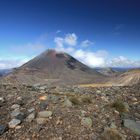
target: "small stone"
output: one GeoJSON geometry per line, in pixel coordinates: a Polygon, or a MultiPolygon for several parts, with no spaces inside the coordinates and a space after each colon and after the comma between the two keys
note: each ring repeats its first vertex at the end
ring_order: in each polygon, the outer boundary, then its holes
{"type": "Polygon", "coordinates": [[[98,117],[98,113],[94,112],[93,115],[93,117],[97,118],[98,117]]]}
{"type": "Polygon", "coordinates": [[[41,118],[47,118],[52,116],[52,111],[42,111],[40,112],[39,112],[38,116],[41,118]]]}
{"type": "Polygon", "coordinates": [[[48,105],[47,101],[41,101],[39,105],[39,106],[41,110],[45,110],[46,109],[48,105]]]}
{"type": "Polygon", "coordinates": [[[46,90],[47,87],[45,86],[41,86],[39,89],[43,91],[46,90]]]}
{"type": "Polygon", "coordinates": [[[20,105],[16,104],[15,104],[11,106],[11,109],[19,109],[20,107],[20,105]]]}
{"type": "Polygon", "coordinates": [[[17,100],[22,100],[22,97],[17,97],[17,100]]]}
{"type": "Polygon", "coordinates": [[[28,109],[28,112],[31,113],[35,111],[35,108],[32,108],[28,109]]]}
{"type": "Polygon", "coordinates": [[[27,116],[23,113],[20,113],[20,114],[16,116],[16,120],[17,119],[21,121],[23,121],[26,117],[27,116]]]}
{"type": "Polygon", "coordinates": [[[82,117],[81,124],[82,125],[86,127],[92,127],[92,119],[89,117],[84,117],[83,119],[82,117]]]}
{"type": "Polygon", "coordinates": [[[64,102],[64,106],[68,107],[72,107],[73,106],[72,102],[68,99],[67,98],[64,102]]]}
{"type": "Polygon", "coordinates": [[[140,103],[138,102],[133,102],[133,105],[138,105],[140,103]]]}
{"type": "Polygon", "coordinates": [[[133,97],[130,99],[134,102],[137,102],[137,98],[133,97]]]}
{"type": "Polygon", "coordinates": [[[51,139],[53,140],[62,140],[62,137],[55,137],[53,138],[51,139]]]}
{"type": "Polygon", "coordinates": [[[83,110],[81,112],[81,116],[84,117],[86,116],[87,112],[83,110]]]}
{"type": "Polygon", "coordinates": [[[15,102],[21,106],[22,106],[26,103],[23,103],[26,101],[22,100],[18,100],[15,102]]]}
{"type": "Polygon", "coordinates": [[[9,123],[9,128],[14,128],[21,123],[21,121],[17,119],[12,119],[9,123]]]}
{"type": "Polygon", "coordinates": [[[30,113],[26,120],[28,122],[32,122],[35,118],[35,113],[31,113],[31,115],[30,113]]]}
{"type": "Polygon", "coordinates": [[[96,93],[99,94],[102,92],[99,90],[97,90],[96,93]]]}
{"type": "MultiPolygon", "coordinates": [[[[34,132],[37,133],[39,133],[42,129],[42,127],[43,129],[42,124],[37,124],[35,128],[34,127],[34,132]]],[[[44,125],[46,122],[47,121],[44,121],[44,125]]]]}
{"type": "Polygon", "coordinates": [[[101,99],[106,102],[108,103],[109,102],[107,98],[103,96],[102,95],[101,99]]]}
{"type": "Polygon", "coordinates": [[[11,117],[15,117],[19,115],[20,114],[22,113],[18,110],[14,110],[11,114],[11,117]]]}
{"type": "Polygon", "coordinates": [[[3,97],[0,97],[0,102],[2,103],[6,102],[5,101],[3,97]]]}
{"type": "Polygon", "coordinates": [[[37,123],[38,124],[45,124],[46,122],[46,118],[38,118],[36,119],[37,123]]]}
{"type": "Polygon", "coordinates": [[[39,96],[39,100],[46,101],[47,100],[47,96],[45,95],[40,97],[39,96]]]}
{"type": "Polygon", "coordinates": [[[137,118],[140,118],[140,114],[136,112],[135,115],[137,118]]]}
{"type": "Polygon", "coordinates": [[[16,126],[15,129],[17,129],[17,130],[22,128],[20,127],[22,126],[16,126]]]}
{"type": "Polygon", "coordinates": [[[56,122],[56,125],[61,125],[63,123],[61,118],[59,117],[56,122]]]}
{"type": "Polygon", "coordinates": [[[115,110],[114,109],[114,113],[117,115],[121,114],[118,112],[120,111],[115,110]]]}
{"type": "Polygon", "coordinates": [[[7,131],[8,129],[7,125],[0,125],[0,135],[1,135],[7,131]]]}
{"type": "Polygon", "coordinates": [[[110,125],[110,128],[116,129],[117,127],[115,123],[113,121],[110,125]]]}

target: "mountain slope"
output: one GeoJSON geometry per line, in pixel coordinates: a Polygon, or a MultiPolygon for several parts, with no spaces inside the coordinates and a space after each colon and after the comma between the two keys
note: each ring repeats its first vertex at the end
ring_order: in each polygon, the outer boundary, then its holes
{"type": "Polygon", "coordinates": [[[97,71],[102,74],[108,76],[115,76],[119,74],[119,72],[109,67],[105,67],[107,68],[98,68],[97,71]]]}
{"type": "Polygon", "coordinates": [[[114,83],[118,85],[124,85],[122,86],[127,85],[134,85],[140,83],[140,69],[134,69],[130,70],[127,70],[129,71],[125,72],[114,79],[113,82],[114,83]]]}
{"type": "Polygon", "coordinates": [[[72,84],[91,83],[95,83],[102,82],[106,81],[106,76],[104,76],[98,72],[81,63],[71,56],[65,53],[63,53],[57,52],[53,50],[49,50],[47,51],[46,51],[40,55],[31,60],[22,66],[16,69],[10,74],[8,76],[4,77],[4,80],[14,82],[23,83],[36,84],[34,83],[60,84],[72,84]]]}

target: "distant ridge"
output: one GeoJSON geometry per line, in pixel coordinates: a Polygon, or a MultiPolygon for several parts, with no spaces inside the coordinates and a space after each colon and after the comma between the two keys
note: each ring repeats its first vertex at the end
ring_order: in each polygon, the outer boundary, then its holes
{"type": "Polygon", "coordinates": [[[0,69],[0,77],[4,76],[10,73],[11,71],[12,73],[12,69],[0,69]]]}
{"type": "Polygon", "coordinates": [[[128,86],[135,85],[136,85],[140,83],[140,68],[136,68],[138,69],[132,69],[125,72],[121,74],[113,80],[113,83],[117,85],[122,85],[123,86],[130,85],[128,86]]]}
{"type": "Polygon", "coordinates": [[[109,76],[115,76],[119,74],[120,72],[114,69],[109,67],[104,67],[106,68],[98,68],[97,71],[104,75],[109,76]]]}

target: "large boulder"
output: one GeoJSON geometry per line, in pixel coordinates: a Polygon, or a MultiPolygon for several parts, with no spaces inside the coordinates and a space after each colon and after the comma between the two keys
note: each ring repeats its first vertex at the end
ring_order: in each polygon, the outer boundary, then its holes
{"type": "Polygon", "coordinates": [[[124,119],[124,121],[123,122],[125,127],[126,127],[135,133],[135,134],[140,135],[140,121],[136,121],[128,119],[124,119]]]}

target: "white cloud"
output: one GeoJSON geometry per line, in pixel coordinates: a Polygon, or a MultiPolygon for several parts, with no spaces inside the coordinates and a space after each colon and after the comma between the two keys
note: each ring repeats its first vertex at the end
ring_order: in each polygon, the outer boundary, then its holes
{"type": "MultiPolygon", "coordinates": [[[[106,61],[106,57],[108,53],[105,51],[101,50],[96,52],[92,52],[87,50],[83,50],[82,48],[77,49],[77,47],[75,47],[77,43],[78,43],[76,34],[72,33],[73,34],[67,34],[64,38],[60,37],[56,37],[54,40],[54,41],[56,44],[55,50],[56,49],[58,51],[64,52],[68,53],[83,63],[91,67],[100,66],[104,65],[105,61],[106,61]]],[[[80,44],[84,45],[81,47],[85,46],[93,44],[92,43],[91,41],[87,40],[84,41],[80,43],[80,44]]]]}
{"type": "Polygon", "coordinates": [[[85,40],[81,42],[81,46],[84,47],[88,47],[95,44],[94,43],[94,42],[87,40],[85,40]]]}
{"type": "Polygon", "coordinates": [[[77,37],[75,33],[69,34],[71,33],[67,34],[66,35],[64,38],[60,37],[55,37],[54,42],[56,43],[56,47],[62,49],[60,48],[64,47],[64,45],[69,46],[76,46],[77,44],[77,37]]]}
{"type": "Polygon", "coordinates": [[[64,38],[65,44],[66,44],[70,46],[76,46],[77,44],[77,37],[75,33],[71,33],[73,34],[66,34],[65,39],[64,38]]]}
{"type": "Polygon", "coordinates": [[[54,40],[55,44],[56,42],[56,47],[61,47],[59,48],[63,47],[64,43],[64,39],[60,37],[56,37],[54,40]]]}
{"type": "Polygon", "coordinates": [[[27,58],[23,59],[6,59],[8,60],[4,59],[5,60],[1,59],[0,60],[0,69],[6,69],[18,67],[30,60],[32,58],[27,58]]]}
{"type": "Polygon", "coordinates": [[[75,50],[73,56],[78,59],[78,60],[91,67],[103,66],[105,62],[106,58],[105,55],[106,54],[108,53],[104,51],[105,54],[103,54],[103,52],[101,56],[101,53],[99,51],[95,52],[84,51],[81,49],[79,50],[75,50]]]}
{"type": "Polygon", "coordinates": [[[110,61],[108,61],[106,65],[108,66],[117,67],[140,67],[140,61],[131,60],[123,56],[119,56],[119,57],[114,58],[110,61]]]}
{"type": "Polygon", "coordinates": [[[105,51],[101,51],[93,52],[87,51],[80,49],[76,49],[73,47],[66,47],[56,48],[58,47],[54,48],[58,51],[63,52],[69,53],[71,55],[86,65],[90,66],[91,67],[103,66],[106,60],[106,58],[107,52],[105,51]]]}
{"type": "Polygon", "coordinates": [[[78,43],[76,34],[72,33],[73,34],[67,34],[64,38],[60,37],[56,37],[54,41],[55,41],[56,45],[55,49],[58,51],[60,51],[68,53],[83,63],[91,67],[140,67],[140,61],[134,61],[130,60],[127,58],[123,56],[120,56],[111,60],[108,59],[110,59],[107,51],[103,50],[99,50],[95,52],[89,50],[85,48],[93,43],[94,42],[88,41],[90,40],[85,40],[80,43],[81,45],[81,47],[77,48],[76,45],[78,43]]]}

